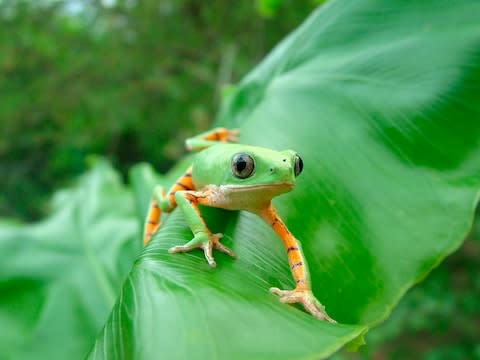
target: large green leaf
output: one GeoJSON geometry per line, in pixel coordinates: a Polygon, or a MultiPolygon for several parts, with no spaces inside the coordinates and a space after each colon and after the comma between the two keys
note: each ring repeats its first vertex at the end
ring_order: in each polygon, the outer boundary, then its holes
{"type": "Polygon", "coordinates": [[[474,0],[444,1],[407,1],[403,0],[353,1],[337,0],[320,9],[275,49],[238,87],[224,103],[219,119],[221,125],[242,128],[241,142],[279,149],[290,148],[297,150],[305,160],[305,170],[293,192],[276,200],[279,211],[292,231],[302,242],[312,274],[313,288],[331,316],[342,324],[334,325],[320,322],[296,308],[280,304],[268,291],[270,286],[293,287],[284,251],[271,230],[253,215],[206,209],[207,221],[213,231],[225,231],[228,244],[240,255],[236,261],[217,253],[218,267],[211,271],[200,252],[170,255],[167,248],[190,240],[191,234],[178,211],[173,213],[143,253],[130,274],[122,293],[91,354],[91,358],[317,358],[326,356],[369,327],[384,319],[406,290],[422,278],[447,255],[459,246],[470,226],[480,186],[480,21],[480,2],[474,0]]]}
{"type": "Polygon", "coordinates": [[[57,193],[54,203],[53,215],[45,221],[30,225],[10,224],[4,223],[0,228],[0,359],[79,359],[85,356],[101,326],[105,322],[118,294],[119,289],[140,249],[139,227],[134,215],[134,207],[131,194],[122,186],[116,173],[105,162],[98,162],[89,174],[85,175],[74,188],[57,193]]]}

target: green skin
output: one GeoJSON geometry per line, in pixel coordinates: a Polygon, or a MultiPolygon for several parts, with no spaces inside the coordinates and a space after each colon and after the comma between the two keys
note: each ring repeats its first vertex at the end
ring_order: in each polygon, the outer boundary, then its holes
{"type": "MultiPolygon", "coordinates": [[[[175,191],[175,199],[194,235],[193,239],[185,245],[176,246],[169,249],[169,253],[186,252],[197,248],[202,249],[210,266],[216,267],[212,249],[216,249],[235,258],[234,252],[219,242],[223,234],[212,234],[205,223],[198,209],[198,204],[231,210],[245,210],[256,214],[266,221],[283,241],[289,257],[290,267],[297,286],[294,290],[281,290],[277,288],[270,288],[271,292],[279,296],[280,300],[285,303],[302,303],[306,310],[318,319],[334,322],[326,313],[323,307],[313,294],[311,290],[308,267],[301,249],[300,243],[288,230],[277,214],[271,203],[272,198],[292,190],[296,181],[294,171],[296,152],[289,150],[279,152],[266,148],[206,140],[206,133],[187,140],[187,148],[194,151],[204,150],[195,155],[192,166],[192,180],[196,190],[175,191]],[[239,153],[249,154],[254,160],[255,166],[252,174],[244,179],[236,177],[232,170],[232,157],[239,153]]],[[[162,211],[171,211],[168,198],[158,187],[153,194],[162,211]]]]}
{"type": "Polygon", "coordinates": [[[295,152],[290,150],[279,152],[264,148],[235,144],[224,144],[220,143],[197,154],[193,161],[192,179],[198,189],[211,189],[216,195],[215,199],[217,207],[233,210],[246,210],[256,213],[270,203],[273,197],[292,190],[296,179],[293,171],[295,152]],[[255,168],[253,174],[244,180],[234,176],[230,165],[232,157],[238,153],[244,153],[250,155],[255,161],[255,168]]]}

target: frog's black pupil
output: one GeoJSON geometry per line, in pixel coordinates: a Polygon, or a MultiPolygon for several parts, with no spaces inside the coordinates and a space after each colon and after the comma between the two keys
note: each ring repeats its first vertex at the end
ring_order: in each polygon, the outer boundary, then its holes
{"type": "Polygon", "coordinates": [[[246,167],[247,166],[247,162],[242,158],[241,158],[237,161],[236,165],[237,169],[239,172],[243,171],[246,167]]]}

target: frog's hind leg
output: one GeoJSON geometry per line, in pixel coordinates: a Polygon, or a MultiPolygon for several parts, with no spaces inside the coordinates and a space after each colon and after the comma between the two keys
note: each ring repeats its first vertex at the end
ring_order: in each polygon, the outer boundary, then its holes
{"type": "Polygon", "coordinates": [[[301,303],[308,312],[318,319],[336,323],[325,311],[324,307],[315,297],[311,289],[310,280],[307,263],[302,251],[300,241],[293,236],[276,212],[272,205],[271,205],[259,211],[259,215],[268,223],[281,239],[285,247],[291,271],[296,284],[295,290],[281,290],[275,287],[270,289],[271,292],[279,297],[281,302],[288,303],[301,303]]]}
{"type": "Polygon", "coordinates": [[[224,236],[221,233],[213,234],[208,228],[198,208],[198,204],[209,206],[211,206],[209,199],[209,192],[207,191],[200,192],[194,191],[179,191],[174,194],[178,205],[181,209],[188,224],[192,231],[194,236],[192,240],[185,245],[175,246],[169,249],[169,253],[186,252],[199,248],[203,250],[206,260],[211,267],[215,267],[216,263],[213,256],[213,250],[214,248],[232,257],[236,257],[233,251],[220,243],[220,238],[224,236]]]}
{"type": "Polygon", "coordinates": [[[144,227],[144,232],[143,241],[145,246],[151,239],[152,235],[156,232],[160,225],[161,209],[159,205],[165,197],[165,192],[161,186],[156,186],[154,190],[145,222],[144,227]]]}
{"type": "Polygon", "coordinates": [[[160,226],[161,216],[162,212],[171,212],[176,206],[175,193],[178,191],[193,190],[194,186],[192,180],[192,168],[190,167],[182,176],[178,178],[176,182],[170,189],[167,196],[161,186],[156,186],[153,193],[144,227],[144,243],[145,245],[150,241],[153,234],[157,231],[160,226]]]}
{"type": "Polygon", "coordinates": [[[238,140],[239,130],[237,129],[215,128],[215,129],[202,133],[194,137],[187,139],[185,143],[187,150],[192,151],[199,151],[216,144],[219,142],[237,142],[238,140]]]}

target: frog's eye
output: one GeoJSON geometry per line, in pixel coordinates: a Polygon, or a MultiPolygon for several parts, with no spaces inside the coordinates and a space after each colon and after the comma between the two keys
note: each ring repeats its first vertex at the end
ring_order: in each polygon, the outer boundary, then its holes
{"type": "Polygon", "coordinates": [[[303,168],[303,162],[299,155],[298,154],[296,155],[295,156],[294,173],[296,177],[302,172],[303,168]]]}
{"type": "Polygon", "coordinates": [[[247,178],[253,174],[255,167],[255,163],[253,159],[250,155],[243,153],[238,153],[233,156],[231,163],[232,172],[234,176],[243,179],[247,178]]]}

